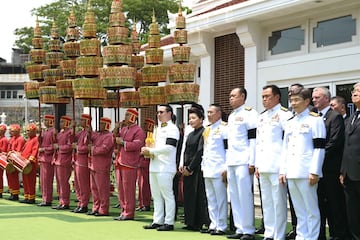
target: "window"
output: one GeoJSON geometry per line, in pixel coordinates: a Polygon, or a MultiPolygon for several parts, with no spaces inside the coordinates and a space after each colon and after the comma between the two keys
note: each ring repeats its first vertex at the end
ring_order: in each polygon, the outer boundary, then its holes
{"type": "Polygon", "coordinates": [[[16,91],[12,91],[12,97],[13,99],[17,99],[18,97],[18,92],[15,90],[16,91]]]}
{"type": "Polygon", "coordinates": [[[313,32],[313,43],[315,43],[317,47],[329,46],[330,45],[348,42],[351,42],[354,35],[356,35],[356,19],[353,19],[351,15],[345,16],[331,19],[318,22],[316,27],[314,27],[313,32]]]}
{"type": "Polygon", "coordinates": [[[282,30],[272,32],[272,35],[270,36],[268,40],[269,42],[268,47],[269,45],[269,51],[271,51],[271,55],[281,54],[283,53],[302,50],[301,49],[301,47],[304,43],[305,39],[305,34],[303,29],[302,30],[300,26],[295,27],[282,30]]]}

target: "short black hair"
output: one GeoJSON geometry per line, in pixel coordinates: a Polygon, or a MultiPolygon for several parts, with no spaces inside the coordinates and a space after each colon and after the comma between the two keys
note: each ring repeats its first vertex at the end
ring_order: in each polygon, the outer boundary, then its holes
{"type": "Polygon", "coordinates": [[[243,87],[239,87],[235,89],[239,89],[238,90],[241,96],[242,93],[243,95],[244,93],[244,100],[248,99],[247,98],[247,90],[243,87]]]}
{"type": "Polygon", "coordinates": [[[159,106],[165,107],[166,108],[166,112],[171,112],[173,115],[173,108],[168,104],[160,104],[159,106]]]}
{"type": "Polygon", "coordinates": [[[299,95],[302,99],[307,100],[305,99],[310,99],[310,101],[312,97],[311,90],[307,88],[298,88],[289,92],[289,97],[293,95],[299,95]]]}
{"type": "Polygon", "coordinates": [[[263,90],[265,90],[269,88],[271,88],[272,92],[274,96],[279,95],[280,99],[281,97],[281,92],[279,87],[275,85],[267,85],[263,87],[263,90]]]}
{"type": "Polygon", "coordinates": [[[201,111],[201,109],[194,107],[193,107],[188,110],[188,114],[195,114],[200,118],[204,120],[205,116],[204,117],[204,113],[205,112],[201,111]]]}

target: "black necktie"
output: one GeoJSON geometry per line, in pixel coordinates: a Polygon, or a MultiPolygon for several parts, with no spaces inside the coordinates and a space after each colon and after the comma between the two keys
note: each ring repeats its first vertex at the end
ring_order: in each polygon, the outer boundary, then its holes
{"type": "Polygon", "coordinates": [[[358,119],[360,112],[360,110],[357,110],[355,114],[351,123],[352,124],[354,124],[358,119]]]}

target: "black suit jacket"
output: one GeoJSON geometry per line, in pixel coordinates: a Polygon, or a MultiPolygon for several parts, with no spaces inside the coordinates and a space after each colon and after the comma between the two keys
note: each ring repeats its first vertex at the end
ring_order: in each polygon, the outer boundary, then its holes
{"type": "Polygon", "coordinates": [[[345,134],[345,127],[343,117],[337,112],[331,109],[329,109],[323,117],[325,123],[326,131],[326,136],[325,155],[323,167],[323,175],[325,176],[329,174],[334,174],[338,175],[340,171],[342,158],[343,154],[343,150],[345,134]]]}
{"type": "Polygon", "coordinates": [[[345,140],[343,158],[341,168],[341,173],[344,177],[348,177],[354,181],[360,181],[360,119],[357,119],[352,125],[351,122],[355,115],[355,113],[349,117],[349,121],[347,121],[345,128],[345,140]]]}

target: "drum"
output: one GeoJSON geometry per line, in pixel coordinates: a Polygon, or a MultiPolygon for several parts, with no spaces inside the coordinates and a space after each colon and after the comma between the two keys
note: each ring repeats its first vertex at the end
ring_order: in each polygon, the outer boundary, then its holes
{"type": "Polygon", "coordinates": [[[8,153],[8,162],[12,164],[18,171],[23,173],[24,174],[29,174],[32,170],[32,166],[31,162],[20,155],[20,153],[13,151],[12,151],[8,153]]]}
{"type": "Polygon", "coordinates": [[[8,173],[12,173],[16,170],[15,169],[12,164],[9,164],[7,160],[7,156],[4,154],[0,154],[0,167],[2,170],[6,170],[8,173]]]}

